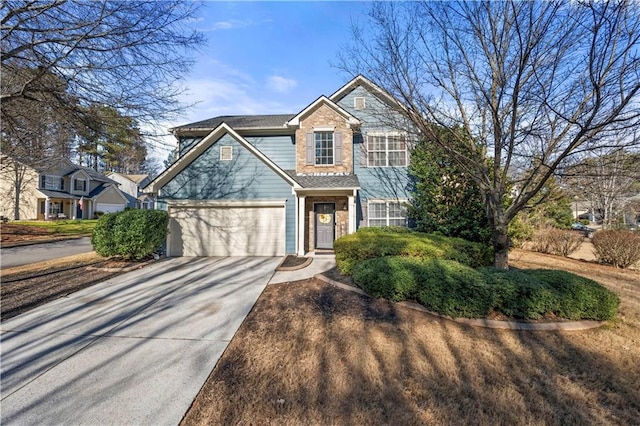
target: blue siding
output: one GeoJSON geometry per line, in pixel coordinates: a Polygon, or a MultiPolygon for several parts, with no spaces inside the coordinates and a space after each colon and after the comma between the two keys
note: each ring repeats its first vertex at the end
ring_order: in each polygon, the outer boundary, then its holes
{"type": "Polygon", "coordinates": [[[399,131],[406,131],[411,133],[411,129],[401,115],[393,112],[388,105],[362,86],[358,86],[336,103],[362,121],[361,133],[354,135],[354,162],[353,169],[361,184],[357,209],[359,223],[364,226],[367,220],[366,209],[366,202],[371,199],[409,199],[411,190],[411,180],[409,176],[407,167],[366,167],[365,157],[366,149],[364,136],[371,131],[382,131],[386,132],[399,131]],[[358,111],[354,107],[354,97],[365,97],[366,108],[358,111]]]}
{"type": "Polygon", "coordinates": [[[173,199],[206,200],[253,200],[286,199],[286,253],[295,253],[295,212],[296,204],[291,185],[229,135],[224,135],[202,154],[180,172],[160,190],[160,198],[164,200],[173,199]],[[233,146],[233,159],[229,161],[220,161],[220,146],[233,146]]]}
{"type": "Polygon", "coordinates": [[[267,157],[284,170],[295,170],[296,164],[295,165],[296,156],[294,140],[294,135],[281,135],[273,136],[269,136],[246,136],[245,139],[263,153],[267,157]]]}

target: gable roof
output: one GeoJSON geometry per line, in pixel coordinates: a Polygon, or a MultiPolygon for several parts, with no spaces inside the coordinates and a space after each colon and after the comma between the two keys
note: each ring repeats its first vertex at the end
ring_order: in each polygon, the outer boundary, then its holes
{"type": "Polygon", "coordinates": [[[326,105],[332,109],[345,118],[345,121],[351,126],[356,126],[360,124],[360,120],[328,98],[326,96],[322,95],[312,103],[289,120],[286,124],[290,127],[295,127],[299,126],[301,119],[322,104],[326,105]]]}
{"type": "Polygon", "coordinates": [[[240,144],[259,159],[291,185],[299,188],[299,184],[271,160],[251,144],[226,123],[222,123],[171,165],[143,189],[143,192],[152,193],[157,193],[161,187],[167,183],[181,171],[195,160],[222,137],[227,133],[231,136],[240,144]]]}
{"type": "Polygon", "coordinates": [[[286,123],[296,114],[272,114],[268,115],[254,115],[220,116],[172,128],[168,130],[173,133],[181,131],[196,130],[213,130],[224,123],[237,130],[252,129],[269,129],[286,128],[286,123]]]}
{"type": "Polygon", "coordinates": [[[149,174],[127,174],[116,172],[109,172],[107,176],[118,175],[125,178],[130,181],[136,184],[139,184],[146,179],[149,178],[149,174]]]}
{"type": "Polygon", "coordinates": [[[337,102],[343,98],[358,86],[364,86],[372,92],[391,105],[399,107],[403,109],[405,108],[396,98],[364,76],[359,74],[335,92],[329,97],[333,102],[337,102]]]}

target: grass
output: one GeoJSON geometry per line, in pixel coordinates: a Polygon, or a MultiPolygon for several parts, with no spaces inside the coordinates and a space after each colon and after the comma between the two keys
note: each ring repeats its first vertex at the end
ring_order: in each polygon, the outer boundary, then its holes
{"type": "Polygon", "coordinates": [[[90,235],[98,220],[60,220],[58,221],[12,221],[11,224],[15,225],[32,226],[47,229],[53,234],[60,235],[90,235]]]}
{"type": "Polygon", "coordinates": [[[620,295],[622,301],[617,319],[606,327],[580,332],[524,332],[475,328],[400,307],[386,301],[372,299],[313,280],[267,287],[211,374],[183,421],[184,425],[209,424],[516,424],[636,424],[640,414],[640,368],[640,273],[527,252],[511,262],[519,268],[558,268],[572,271],[599,281],[620,295]]]}

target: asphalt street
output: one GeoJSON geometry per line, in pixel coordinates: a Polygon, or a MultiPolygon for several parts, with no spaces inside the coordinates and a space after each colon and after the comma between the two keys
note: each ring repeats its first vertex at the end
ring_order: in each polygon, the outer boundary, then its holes
{"type": "Polygon", "coordinates": [[[24,246],[0,249],[0,268],[2,269],[34,263],[90,252],[93,251],[89,236],[81,238],[56,242],[36,244],[24,246]]]}

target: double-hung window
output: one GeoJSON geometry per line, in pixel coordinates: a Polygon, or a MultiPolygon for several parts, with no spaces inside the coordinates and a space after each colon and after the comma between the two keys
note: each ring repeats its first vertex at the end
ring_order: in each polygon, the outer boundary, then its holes
{"type": "Polygon", "coordinates": [[[314,133],[315,145],[315,165],[334,165],[334,132],[319,131],[314,133]]]}
{"type": "Polygon", "coordinates": [[[57,176],[45,175],[40,175],[40,189],[60,190],[64,190],[64,178],[57,176]]]}
{"type": "Polygon", "coordinates": [[[367,135],[368,167],[403,167],[407,165],[407,150],[406,135],[401,133],[373,133],[367,135]]]}
{"type": "Polygon", "coordinates": [[[86,180],[78,179],[74,179],[74,191],[79,191],[86,192],[86,180]]]}
{"type": "Polygon", "coordinates": [[[395,200],[391,201],[384,200],[380,201],[368,201],[368,222],[369,226],[396,226],[403,227],[407,226],[407,217],[406,208],[403,202],[395,200]]]}

